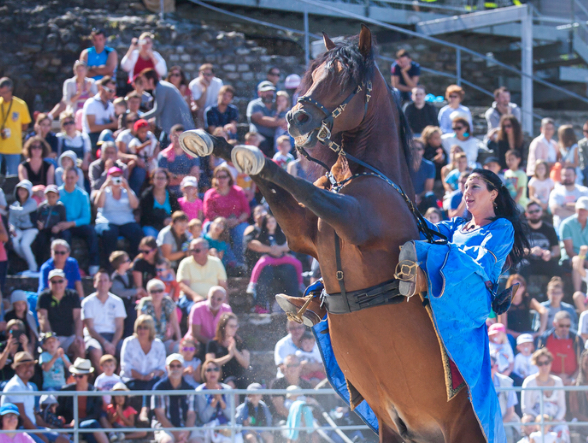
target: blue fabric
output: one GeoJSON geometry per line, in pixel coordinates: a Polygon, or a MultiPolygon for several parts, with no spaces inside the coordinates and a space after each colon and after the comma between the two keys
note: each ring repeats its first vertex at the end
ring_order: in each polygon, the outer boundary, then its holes
{"type": "MultiPolygon", "coordinates": [[[[300,431],[292,428],[305,427],[313,427],[313,417],[311,408],[302,400],[296,400],[291,404],[286,425],[288,429],[287,439],[294,441],[298,439],[300,431]]],[[[307,431],[309,435],[312,431],[307,431]]]]}
{"type": "Polygon", "coordinates": [[[59,187],[60,197],[58,200],[62,202],[66,209],[66,217],[67,221],[74,221],[76,227],[87,225],[89,225],[91,220],[91,211],[89,198],[88,194],[84,190],[77,186],[72,193],[66,191],[64,185],[59,187]]]}
{"type": "MultiPolygon", "coordinates": [[[[93,46],[87,49],[87,59],[86,63],[88,68],[102,66],[106,64],[109,55],[113,50],[113,48],[107,46],[106,45],[101,53],[97,53],[95,47],[93,46]]],[[[97,81],[104,77],[102,75],[97,75],[91,78],[97,81]]],[[[112,77],[116,79],[116,67],[112,77]]]]}
{"type": "MultiPolygon", "coordinates": [[[[67,259],[63,270],[67,280],[67,288],[70,289],[75,290],[75,283],[81,280],[81,276],[78,263],[75,258],[69,257],[67,259]]],[[[43,264],[40,269],[40,274],[38,292],[40,294],[44,290],[48,288],[48,278],[49,272],[55,268],[53,257],[51,258],[43,264]]]]}
{"type": "MultiPolygon", "coordinates": [[[[449,243],[445,245],[435,245],[420,241],[415,242],[419,265],[428,276],[428,296],[432,310],[434,326],[449,356],[453,360],[467,384],[474,411],[483,429],[487,442],[506,443],[506,438],[497,396],[491,377],[489,348],[486,321],[491,311],[492,295],[484,283],[489,280],[495,286],[513,244],[514,232],[511,222],[501,218],[481,228],[466,232],[460,231],[466,221],[460,217],[434,225],[427,221],[429,227],[447,236],[449,243]]],[[[329,380],[336,391],[348,402],[349,395],[344,377],[335,359],[329,334],[321,332],[328,330],[327,322],[323,321],[313,328],[323,359],[329,380]]],[[[356,410],[365,423],[377,432],[377,418],[364,400],[356,410]]]]}

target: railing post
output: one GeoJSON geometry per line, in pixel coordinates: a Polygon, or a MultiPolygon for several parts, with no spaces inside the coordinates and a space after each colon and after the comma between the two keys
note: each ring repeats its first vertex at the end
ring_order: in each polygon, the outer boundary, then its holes
{"type": "Polygon", "coordinates": [[[304,8],[304,36],[305,58],[305,63],[306,67],[309,67],[310,54],[309,45],[309,22],[308,11],[308,7],[305,3],[304,8]]]}
{"type": "Polygon", "coordinates": [[[160,20],[163,21],[164,21],[164,0],[160,0],[160,20]]]}
{"type": "Polygon", "coordinates": [[[235,430],[236,426],[236,413],[235,396],[234,394],[230,394],[229,405],[230,403],[231,423],[231,441],[234,443],[236,442],[236,434],[235,430]]]}
{"type": "Polygon", "coordinates": [[[76,391],[76,395],[73,396],[73,405],[74,427],[74,443],[79,443],[79,417],[78,402],[78,398],[77,393],[76,391]]]}
{"type": "Polygon", "coordinates": [[[528,4],[523,6],[526,9],[524,17],[521,22],[522,64],[521,69],[523,74],[522,79],[522,123],[523,131],[530,135],[533,135],[533,79],[530,77],[533,76],[533,22],[532,11],[528,4]]]}
{"type": "Polygon", "coordinates": [[[458,86],[461,86],[461,51],[458,47],[456,50],[456,75],[457,79],[456,82],[458,86]]]}
{"type": "Polygon", "coordinates": [[[540,423],[541,427],[542,439],[542,443],[545,443],[545,436],[544,415],[544,391],[540,389],[540,412],[541,418],[540,423]]]}

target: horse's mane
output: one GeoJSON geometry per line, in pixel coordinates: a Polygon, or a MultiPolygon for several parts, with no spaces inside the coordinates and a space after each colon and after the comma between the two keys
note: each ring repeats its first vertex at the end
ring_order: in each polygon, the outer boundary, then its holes
{"type": "MultiPolygon", "coordinates": [[[[304,95],[313,84],[312,73],[324,63],[339,61],[343,70],[336,77],[332,76],[329,82],[324,83],[325,88],[334,87],[344,89],[351,83],[357,85],[373,78],[374,74],[379,71],[375,63],[376,51],[377,52],[375,38],[372,34],[372,43],[369,55],[364,58],[359,49],[359,34],[335,43],[335,48],[323,53],[313,60],[301,81],[299,88],[300,96],[304,95]],[[334,80],[338,81],[336,85],[332,84],[334,80]]],[[[396,107],[399,117],[398,127],[400,132],[399,137],[408,167],[411,165],[411,147],[412,133],[402,109],[399,95],[390,90],[389,86],[385,82],[391,101],[396,107]]],[[[336,160],[336,154],[329,149],[322,149],[314,153],[316,157],[327,164],[333,164],[336,160]]],[[[319,171],[313,167],[316,166],[323,172],[320,166],[312,165],[312,173],[319,171]]]]}

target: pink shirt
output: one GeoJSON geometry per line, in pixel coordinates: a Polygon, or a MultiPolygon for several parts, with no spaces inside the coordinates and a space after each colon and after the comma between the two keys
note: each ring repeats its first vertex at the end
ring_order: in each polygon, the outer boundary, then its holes
{"type": "Polygon", "coordinates": [[[201,326],[200,334],[205,337],[212,339],[214,338],[216,332],[216,328],[222,314],[233,311],[228,304],[223,303],[215,316],[212,314],[208,300],[204,300],[193,305],[189,315],[189,319],[190,329],[186,335],[186,337],[192,336],[192,325],[195,324],[201,326]]]}
{"type": "MultiPolygon", "coordinates": [[[[0,242],[0,262],[7,261],[7,254],[4,243],[2,242],[0,242]]],[[[0,214],[0,223],[2,223],[2,217],[0,214]]]]}
{"type": "Polygon", "coordinates": [[[17,433],[19,434],[15,434],[14,438],[10,438],[5,434],[0,434],[0,443],[35,443],[35,441],[28,434],[24,433],[17,433]]]}
{"type": "Polygon", "coordinates": [[[199,211],[203,211],[203,204],[201,200],[197,198],[194,202],[187,201],[185,197],[178,198],[178,202],[183,212],[185,212],[189,219],[190,220],[199,218],[199,211]]]}
{"type": "Polygon", "coordinates": [[[204,199],[204,211],[205,221],[211,221],[220,216],[221,217],[230,218],[231,215],[238,218],[242,213],[250,214],[249,204],[246,196],[242,189],[238,186],[232,186],[227,195],[222,195],[214,188],[209,189],[205,194],[204,199]]]}

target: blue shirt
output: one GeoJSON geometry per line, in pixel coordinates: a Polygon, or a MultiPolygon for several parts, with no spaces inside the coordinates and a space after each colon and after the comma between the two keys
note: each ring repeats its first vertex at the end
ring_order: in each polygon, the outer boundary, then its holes
{"type": "Polygon", "coordinates": [[[224,113],[221,113],[218,106],[212,106],[208,107],[205,111],[207,127],[213,126],[218,127],[222,127],[227,124],[233,121],[238,121],[238,110],[233,104],[229,104],[226,109],[224,113]]]}
{"type": "MultiPolygon", "coordinates": [[[[401,67],[396,63],[394,63],[391,68],[391,72],[392,76],[399,77],[399,84],[406,86],[406,83],[402,75],[401,71],[401,67]]],[[[411,60],[411,66],[408,71],[408,75],[411,79],[416,76],[420,76],[421,72],[421,69],[419,64],[411,60]]],[[[411,100],[411,92],[407,91],[399,91],[403,100],[411,100]]]]}
{"type": "MultiPolygon", "coordinates": [[[[78,263],[76,259],[69,257],[66,261],[63,271],[64,271],[67,281],[67,288],[75,290],[75,284],[77,281],[81,281],[81,276],[78,263]]],[[[40,274],[38,292],[40,294],[44,290],[48,288],[48,276],[51,270],[55,269],[54,260],[51,258],[43,264],[40,269],[40,274]]]]}
{"type": "MultiPolygon", "coordinates": [[[[53,365],[49,371],[43,371],[43,384],[42,386],[43,390],[47,390],[49,388],[56,388],[60,389],[62,387],[66,384],[65,375],[65,365],[64,360],[67,360],[69,363],[68,357],[65,355],[61,358],[56,359],[53,365]]],[[[47,352],[43,352],[40,357],[39,362],[40,365],[50,362],[53,357],[47,352]]]]}
{"type": "Polygon", "coordinates": [[[197,157],[191,157],[185,154],[180,155],[176,155],[174,161],[170,162],[166,156],[160,153],[157,160],[158,162],[158,167],[162,168],[167,169],[170,174],[183,175],[189,175],[191,169],[195,166],[200,166],[200,159],[197,157]]]}
{"type": "Polygon", "coordinates": [[[261,98],[259,98],[249,102],[246,113],[247,113],[247,117],[250,127],[250,132],[257,132],[267,138],[273,139],[275,134],[275,128],[256,124],[251,120],[251,116],[256,113],[261,112],[263,116],[268,117],[276,117],[276,109],[272,108],[268,108],[263,102],[261,98]]]}
{"type": "MultiPolygon", "coordinates": [[[[109,55],[114,49],[106,45],[101,53],[97,53],[95,47],[93,46],[87,49],[87,61],[86,63],[88,68],[101,66],[106,65],[107,60],[109,55]]],[[[104,75],[98,75],[91,78],[97,81],[101,79],[104,75]]],[[[112,77],[116,79],[116,67],[112,77]]]]}
{"type": "Polygon", "coordinates": [[[74,191],[70,193],[65,190],[65,185],[59,186],[60,196],[59,200],[64,204],[66,211],[66,220],[75,222],[75,226],[77,227],[90,224],[91,213],[89,197],[86,191],[83,190],[77,186],[74,191]]]}
{"type": "Polygon", "coordinates": [[[428,160],[423,158],[420,165],[419,169],[415,171],[410,167],[410,173],[412,181],[414,188],[415,194],[422,194],[425,190],[425,184],[427,179],[435,179],[436,170],[434,164],[428,160]]]}

